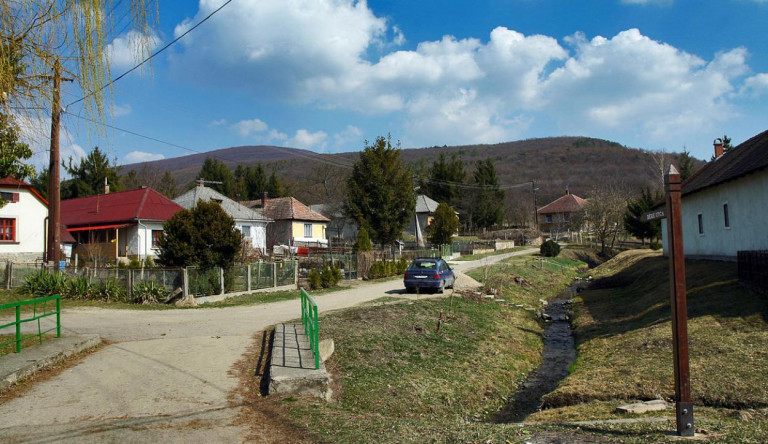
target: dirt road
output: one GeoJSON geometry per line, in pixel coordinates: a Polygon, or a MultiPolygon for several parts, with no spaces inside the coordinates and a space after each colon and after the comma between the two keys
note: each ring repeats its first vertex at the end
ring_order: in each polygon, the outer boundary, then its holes
{"type": "MultiPolygon", "coordinates": [[[[261,305],[191,310],[140,311],[91,308],[66,309],[62,315],[63,334],[96,333],[111,343],[60,375],[36,386],[22,396],[0,405],[0,442],[120,442],[145,443],[166,442],[205,443],[209,442],[234,443],[247,441],[248,430],[234,421],[243,407],[235,392],[239,378],[230,370],[252,343],[254,335],[271,325],[297,318],[301,313],[296,300],[261,305]]],[[[318,296],[316,300],[321,312],[349,307],[385,296],[418,298],[404,293],[401,280],[371,283],[362,283],[351,289],[318,296]]],[[[454,269],[459,273],[515,255],[524,254],[536,250],[527,250],[454,265],[454,269]]],[[[457,286],[469,281],[459,278],[457,286]]]]}

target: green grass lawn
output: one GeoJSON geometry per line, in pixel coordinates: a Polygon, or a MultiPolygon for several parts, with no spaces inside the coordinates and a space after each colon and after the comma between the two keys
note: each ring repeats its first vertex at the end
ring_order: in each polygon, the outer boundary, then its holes
{"type": "MultiPolygon", "coordinates": [[[[545,404],[552,408],[532,416],[531,420],[550,421],[621,418],[614,412],[617,405],[627,400],[672,399],[674,395],[668,261],[657,252],[638,250],[623,253],[595,270],[598,278],[590,290],[581,293],[576,305],[574,325],[578,356],[569,376],[557,389],[545,398],[545,404]]],[[[737,283],[735,263],[690,260],[685,262],[688,300],[691,389],[695,406],[696,426],[712,434],[713,442],[768,442],[768,353],[765,346],[768,341],[768,302],[737,283]]],[[[660,415],[672,418],[672,425],[653,431],[658,425],[613,426],[618,430],[628,432],[620,441],[644,442],[632,437],[632,430],[639,428],[651,433],[655,442],[666,441],[662,431],[674,430],[674,410],[670,409],[660,415]]]]}
{"type": "MultiPolygon", "coordinates": [[[[452,307],[450,298],[353,308],[321,317],[321,338],[334,338],[336,351],[327,365],[334,375],[336,399],[331,403],[289,396],[276,402],[289,411],[297,424],[306,425],[317,442],[486,442],[489,438],[495,442],[518,441],[527,436],[528,430],[517,426],[492,424],[490,420],[539,362],[543,344],[542,325],[533,313],[508,303],[454,297],[452,307]],[[443,322],[438,332],[436,327],[442,310],[443,322]]],[[[514,258],[511,262],[490,267],[490,279],[509,274],[510,267],[516,267],[515,274],[527,276],[528,284],[510,289],[504,295],[532,302],[556,294],[571,281],[572,275],[529,267],[524,258],[514,258]]],[[[481,277],[484,271],[475,271],[473,275],[481,277]]]]}
{"type": "Polygon", "coordinates": [[[520,246],[509,249],[505,249],[487,253],[467,255],[458,257],[451,260],[458,261],[469,261],[476,260],[491,256],[509,253],[526,249],[531,247],[523,246],[520,246]]]}

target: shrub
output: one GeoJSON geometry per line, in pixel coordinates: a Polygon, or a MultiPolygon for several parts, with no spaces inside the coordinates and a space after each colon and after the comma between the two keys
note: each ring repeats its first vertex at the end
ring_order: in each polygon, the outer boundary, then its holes
{"type": "Polygon", "coordinates": [[[658,242],[651,242],[650,244],[650,248],[653,250],[658,250],[662,248],[662,244],[658,242]]]}
{"type": "Polygon", "coordinates": [[[99,291],[90,284],[86,276],[77,276],[79,277],[67,279],[62,292],[62,297],[74,299],[90,299],[93,295],[99,291]]]}
{"type": "Polygon", "coordinates": [[[62,273],[53,273],[46,270],[40,270],[27,276],[25,280],[24,287],[25,291],[31,294],[44,296],[64,293],[63,292],[68,278],[62,273]]]}
{"type": "Polygon", "coordinates": [[[133,290],[134,302],[142,304],[152,304],[157,303],[160,299],[164,299],[167,295],[167,291],[162,287],[157,285],[151,281],[146,282],[140,282],[134,286],[133,290]]]}
{"type": "Polygon", "coordinates": [[[316,268],[312,268],[309,272],[308,277],[308,284],[311,290],[315,290],[322,287],[322,279],[321,274],[316,268]]]}
{"type": "Polygon", "coordinates": [[[150,268],[155,268],[156,266],[154,259],[150,256],[147,256],[145,260],[145,267],[150,268]]]}
{"type": "Polygon", "coordinates": [[[541,256],[548,257],[554,257],[558,256],[561,248],[557,242],[553,240],[549,239],[543,243],[540,248],[540,252],[541,256]]]}
{"type": "Polygon", "coordinates": [[[125,292],[123,288],[116,282],[112,280],[106,280],[101,283],[98,289],[98,293],[100,298],[106,302],[115,301],[122,301],[125,297],[125,292]]]}

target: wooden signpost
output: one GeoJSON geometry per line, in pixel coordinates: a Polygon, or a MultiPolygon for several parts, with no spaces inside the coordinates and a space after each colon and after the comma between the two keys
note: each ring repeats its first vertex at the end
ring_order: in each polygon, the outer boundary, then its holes
{"type": "Polygon", "coordinates": [[[677,431],[679,436],[694,436],[694,424],[693,405],[691,401],[687,327],[687,310],[684,251],[683,246],[681,211],[681,176],[672,164],[665,174],[666,206],[664,211],[667,221],[668,247],[670,270],[670,279],[672,322],[674,372],[675,386],[675,400],[677,431]]]}

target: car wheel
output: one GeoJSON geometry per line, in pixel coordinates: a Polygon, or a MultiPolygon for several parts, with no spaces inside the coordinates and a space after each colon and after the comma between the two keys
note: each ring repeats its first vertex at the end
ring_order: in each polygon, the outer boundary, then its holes
{"type": "Polygon", "coordinates": [[[438,287],[438,292],[442,294],[444,293],[445,285],[445,281],[442,281],[439,288],[438,287]]]}

